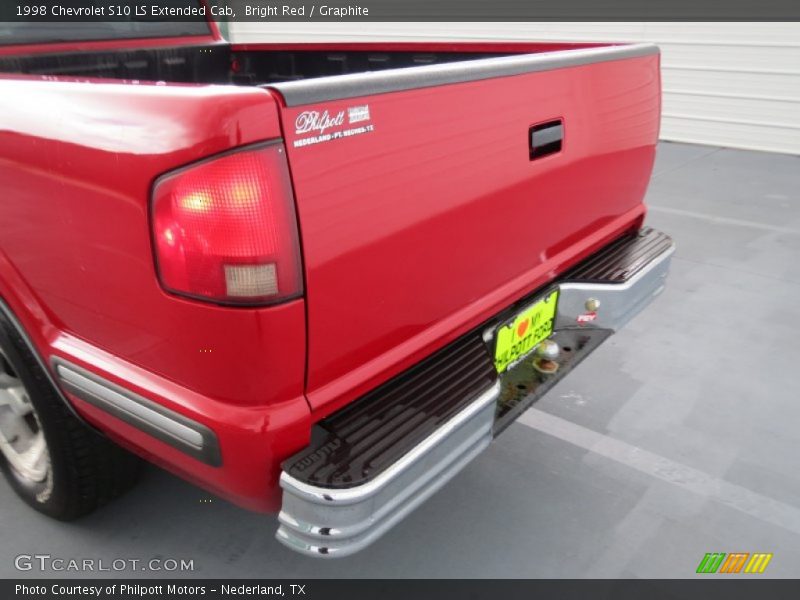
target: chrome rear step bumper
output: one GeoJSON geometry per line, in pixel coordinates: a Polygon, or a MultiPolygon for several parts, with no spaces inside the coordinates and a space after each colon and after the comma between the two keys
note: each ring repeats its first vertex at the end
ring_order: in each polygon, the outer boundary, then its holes
{"type": "Polygon", "coordinates": [[[659,238],[646,241],[642,245],[649,244],[649,251],[642,256],[633,256],[633,260],[619,260],[628,269],[627,276],[620,276],[608,268],[602,269],[601,278],[594,279],[592,271],[576,269],[577,281],[570,278],[570,273],[559,285],[560,293],[554,330],[558,330],[583,324],[595,328],[618,331],[663,291],[675,246],[670,237],[648,228],[642,231],[651,238],[659,238]],[[599,308],[591,320],[586,319],[591,316],[586,304],[589,299],[598,300],[599,308]],[[637,265],[637,259],[647,261],[637,265]]]}
{"type": "Polygon", "coordinates": [[[499,393],[499,383],[495,384],[472,403],[374,479],[357,487],[338,489],[325,488],[309,485],[296,479],[284,471],[279,482],[284,491],[282,509],[279,515],[280,526],[276,535],[277,539],[291,548],[312,556],[345,556],[363,549],[384,533],[445,484],[491,443],[496,400],[499,393]]]}
{"type": "MultiPolygon", "coordinates": [[[[276,537],[281,543],[304,554],[317,557],[341,557],[362,550],[382,535],[445,484],[491,443],[494,435],[496,406],[501,390],[501,381],[496,382],[424,439],[371,479],[351,487],[335,487],[301,480],[297,471],[285,468],[280,480],[283,491],[283,503],[276,537]]],[[[647,229],[625,244],[616,243],[600,252],[557,284],[561,291],[553,330],[573,339],[581,331],[599,336],[618,330],[646,306],[663,290],[674,246],[667,236],[647,229]],[[596,311],[589,311],[586,306],[589,299],[600,305],[596,311]]],[[[586,345],[588,355],[597,345],[592,342],[586,345]]],[[[551,386],[543,385],[542,394],[551,386]]]]}

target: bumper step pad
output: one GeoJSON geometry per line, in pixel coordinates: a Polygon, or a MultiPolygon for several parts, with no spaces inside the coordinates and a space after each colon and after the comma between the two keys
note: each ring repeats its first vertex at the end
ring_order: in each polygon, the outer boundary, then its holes
{"type": "Polygon", "coordinates": [[[317,424],[310,446],[283,463],[284,471],[294,478],[305,483],[336,489],[355,487],[373,479],[473,401],[494,383],[497,375],[487,349],[479,335],[473,335],[461,339],[340,411],[317,424]]]}
{"type": "Polygon", "coordinates": [[[623,237],[581,263],[565,274],[561,279],[574,283],[598,283],[621,284],[633,278],[656,258],[669,251],[673,245],[672,239],[666,234],[648,227],[644,227],[635,234],[623,237]]]}

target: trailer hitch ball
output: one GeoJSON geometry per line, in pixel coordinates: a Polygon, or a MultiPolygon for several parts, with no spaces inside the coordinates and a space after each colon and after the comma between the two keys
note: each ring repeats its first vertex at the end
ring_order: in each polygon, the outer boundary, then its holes
{"type": "Polygon", "coordinates": [[[560,354],[560,349],[557,343],[550,339],[546,339],[537,346],[533,363],[534,368],[541,373],[547,375],[555,373],[558,369],[559,365],[556,361],[560,354]]]}

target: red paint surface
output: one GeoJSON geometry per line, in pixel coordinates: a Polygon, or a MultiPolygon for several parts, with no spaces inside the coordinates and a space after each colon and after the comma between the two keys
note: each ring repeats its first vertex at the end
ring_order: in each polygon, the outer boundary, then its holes
{"type": "Polygon", "coordinates": [[[658,55],[557,70],[280,109],[297,199],[306,267],[309,346],[307,395],[314,409],[327,413],[361,395],[500,311],[642,219],[642,201],[652,168],[660,115],[658,55]],[[295,135],[296,116],[309,109],[332,114],[368,103],[374,132],[310,146],[293,147],[293,141],[309,134],[295,135]],[[564,119],[564,146],[561,153],[530,161],[527,136],[530,125],[554,119],[564,119]]]}

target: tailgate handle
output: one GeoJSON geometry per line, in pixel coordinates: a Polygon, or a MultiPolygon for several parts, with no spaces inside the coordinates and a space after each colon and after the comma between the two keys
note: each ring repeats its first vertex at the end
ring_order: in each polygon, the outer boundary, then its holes
{"type": "Polygon", "coordinates": [[[529,142],[530,160],[536,159],[559,152],[562,148],[563,136],[563,121],[559,119],[532,126],[529,131],[529,142]]]}

